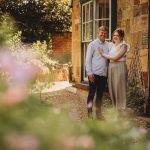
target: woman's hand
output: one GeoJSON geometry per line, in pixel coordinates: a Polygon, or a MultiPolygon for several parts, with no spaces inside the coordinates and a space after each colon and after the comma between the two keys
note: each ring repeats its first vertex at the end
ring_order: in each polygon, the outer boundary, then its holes
{"type": "Polygon", "coordinates": [[[99,47],[99,51],[100,55],[104,56],[103,55],[104,52],[103,49],[99,47]]]}

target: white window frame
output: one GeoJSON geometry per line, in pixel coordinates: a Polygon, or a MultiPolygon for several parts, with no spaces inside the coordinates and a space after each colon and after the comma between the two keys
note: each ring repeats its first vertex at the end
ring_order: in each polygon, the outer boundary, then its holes
{"type": "MultiPolygon", "coordinates": [[[[94,21],[89,19],[91,18],[88,19],[90,20],[86,22],[86,14],[85,16],[85,22],[83,22],[83,15],[82,18],[82,42],[88,42],[92,41],[92,39],[84,40],[83,37],[84,39],[83,32],[83,25],[87,24],[88,23],[92,23],[94,21]]],[[[91,8],[90,3],[94,3],[91,1],[93,0],[89,1],[83,4],[82,7],[82,16],[83,14],[83,9],[84,11],[83,7],[85,7],[86,8],[88,4],[89,6],[89,11],[90,9],[91,11],[90,6],[91,8]]],[[[90,15],[90,10],[89,12],[89,16],[90,18],[91,13],[90,15]]],[[[93,28],[92,29],[93,31],[93,28]]],[[[86,30],[85,29],[85,31],[86,31],[86,30]]],[[[86,33],[85,34],[86,36],[86,33]]],[[[93,35],[92,34],[92,36],[93,36],[93,35]]]]}
{"type": "MultiPolygon", "coordinates": [[[[109,20],[109,34],[108,39],[105,39],[109,41],[111,40],[111,8],[112,10],[111,5],[111,0],[109,0],[109,18],[102,18],[96,19],[96,13],[95,15],[96,7],[96,0],[91,0],[83,4],[82,5],[82,17],[81,15],[82,19],[82,34],[81,32],[82,38],[81,37],[82,42],[83,46],[82,45],[83,55],[84,55],[83,58],[84,59],[83,62],[83,79],[84,81],[88,81],[88,79],[85,73],[86,69],[85,71],[85,64],[86,50],[85,48],[87,43],[89,43],[93,40],[97,38],[95,34],[97,30],[95,27],[95,22],[99,20],[109,20]],[[85,22],[83,22],[83,7],[84,7],[89,4],[89,7],[91,6],[90,3],[94,4],[92,5],[93,9],[93,14],[92,18],[93,16],[92,20],[88,19],[90,20],[86,22],[86,18],[85,18],[85,22]],[[83,36],[87,34],[85,33],[84,35],[83,32],[83,25],[87,23],[91,23],[91,22],[93,23],[92,28],[93,36],[92,34],[92,39],[85,40],[83,36]]],[[[89,17],[91,16],[90,13],[90,11],[89,12],[89,17]]],[[[92,10],[90,8],[89,8],[89,10],[92,10]]],[[[84,16],[86,17],[86,15],[84,16]]]]}
{"type": "Polygon", "coordinates": [[[92,17],[94,17],[93,26],[93,32],[94,30],[93,35],[94,39],[96,39],[96,35],[95,34],[97,29],[95,27],[95,22],[99,20],[109,20],[109,35],[107,39],[106,40],[110,41],[111,39],[111,4],[112,0],[109,0],[109,18],[101,18],[103,19],[99,18],[101,19],[96,19],[96,13],[95,15],[96,9],[96,0],[94,0],[94,5],[93,3],[94,7],[94,13],[93,11],[94,16],[92,17]]]}
{"type": "MultiPolygon", "coordinates": [[[[89,19],[91,18],[88,19],[90,20],[86,22],[86,14],[85,17],[85,22],[83,22],[83,12],[84,14],[83,10],[85,10],[83,8],[84,6],[86,10],[87,5],[89,5],[89,10],[90,10],[91,10],[90,6],[91,7],[90,3],[94,4],[93,3],[93,1],[91,1],[93,0],[89,1],[83,4],[82,7],[82,36],[83,50],[83,55],[84,53],[83,60],[84,58],[83,62],[83,66],[84,64],[83,69],[83,77],[84,81],[87,81],[88,79],[86,75],[85,63],[86,51],[88,49],[84,48],[86,47],[86,43],[90,43],[93,39],[93,35],[92,34],[92,39],[85,40],[84,37],[83,30],[83,26],[87,23],[91,23],[94,21],[89,19]]],[[[89,12],[89,17],[91,16],[90,11],[89,12]]],[[[93,30],[93,25],[92,27],[92,32],[93,30]]],[[[93,15],[93,12],[92,13],[93,15]]],[[[93,16],[92,17],[93,19],[93,16]]],[[[86,33],[85,34],[86,36],[86,33]]]]}

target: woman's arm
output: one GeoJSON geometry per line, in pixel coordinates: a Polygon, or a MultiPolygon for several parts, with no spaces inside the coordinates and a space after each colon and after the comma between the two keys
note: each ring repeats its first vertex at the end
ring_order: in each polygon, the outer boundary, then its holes
{"type": "Polygon", "coordinates": [[[123,44],[125,45],[122,45],[119,51],[117,51],[119,52],[114,55],[110,55],[103,52],[100,52],[101,55],[106,58],[111,60],[116,61],[123,57],[127,50],[127,45],[123,44]]]}

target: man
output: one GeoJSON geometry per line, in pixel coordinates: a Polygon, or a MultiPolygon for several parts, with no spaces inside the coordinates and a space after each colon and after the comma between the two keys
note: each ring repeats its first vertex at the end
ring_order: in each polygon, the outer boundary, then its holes
{"type": "Polygon", "coordinates": [[[87,103],[88,117],[92,118],[92,114],[93,100],[96,92],[96,118],[98,119],[102,119],[102,114],[101,110],[103,91],[104,93],[106,83],[107,81],[107,69],[108,63],[107,65],[107,60],[100,55],[99,52],[99,48],[103,48],[104,52],[107,53],[108,53],[109,49],[108,46],[108,42],[105,41],[106,38],[108,34],[108,28],[105,26],[101,26],[98,30],[98,38],[90,43],[88,46],[86,56],[86,69],[88,77],[89,83],[89,91],[87,99],[87,103]]]}

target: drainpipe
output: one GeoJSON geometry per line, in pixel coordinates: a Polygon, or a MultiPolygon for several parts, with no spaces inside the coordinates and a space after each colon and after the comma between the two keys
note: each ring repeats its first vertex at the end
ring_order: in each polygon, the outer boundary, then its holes
{"type": "Polygon", "coordinates": [[[148,11],[149,9],[148,16],[149,19],[148,20],[148,94],[147,105],[146,112],[149,117],[150,115],[150,0],[148,0],[148,11]]]}

